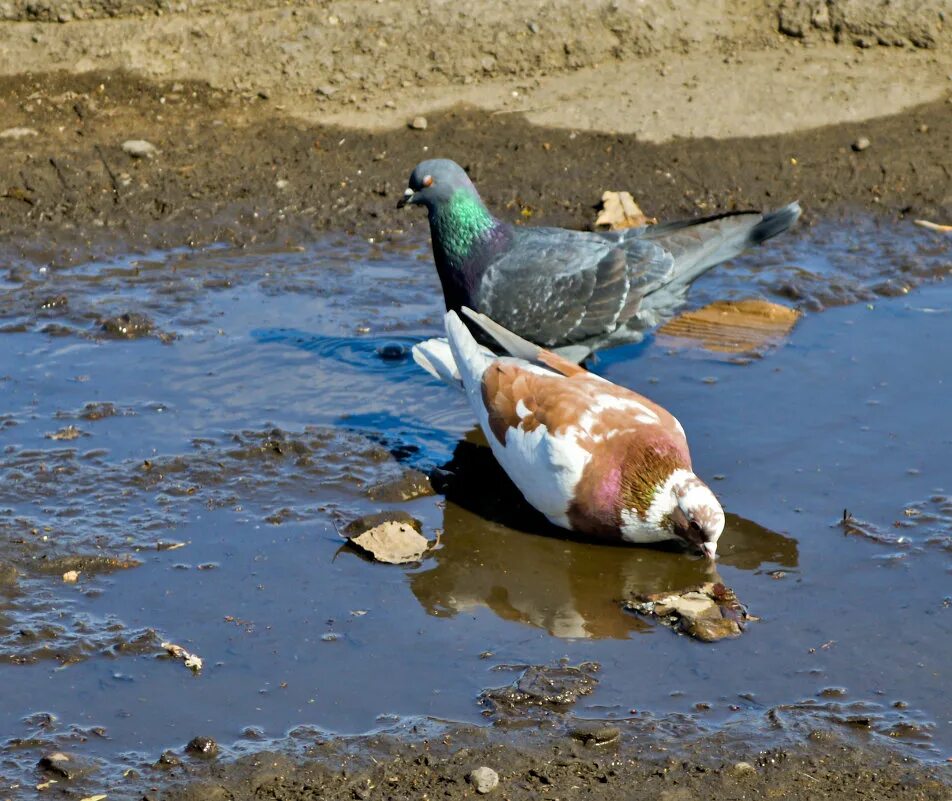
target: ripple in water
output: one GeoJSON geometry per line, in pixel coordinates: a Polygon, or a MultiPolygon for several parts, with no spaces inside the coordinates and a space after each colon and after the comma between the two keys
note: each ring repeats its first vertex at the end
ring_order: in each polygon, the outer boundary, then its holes
{"type": "Polygon", "coordinates": [[[312,333],[291,328],[254,329],[250,334],[259,344],[278,343],[310,352],[322,357],[336,359],[342,363],[372,372],[393,372],[405,369],[407,373],[417,372],[412,360],[411,349],[421,339],[410,337],[335,337],[312,333]]]}

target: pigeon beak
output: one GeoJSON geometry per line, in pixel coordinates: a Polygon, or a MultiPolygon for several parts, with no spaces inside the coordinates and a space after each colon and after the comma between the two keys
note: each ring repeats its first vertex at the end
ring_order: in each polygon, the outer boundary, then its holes
{"type": "Polygon", "coordinates": [[[398,200],[397,205],[398,209],[402,208],[411,203],[415,193],[411,188],[407,188],[405,191],[403,196],[398,200]]]}
{"type": "Polygon", "coordinates": [[[700,545],[701,552],[710,560],[714,561],[716,557],[716,543],[710,542],[705,542],[700,545]]]}

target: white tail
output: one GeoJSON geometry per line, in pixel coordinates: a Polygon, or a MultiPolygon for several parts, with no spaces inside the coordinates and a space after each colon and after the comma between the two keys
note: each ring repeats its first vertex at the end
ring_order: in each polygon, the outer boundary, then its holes
{"type": "Polygon", "coordinates": [[[493,352],[478,343],[455,311],[449,311],[444,318],[449,344],[458,373],[469,395],[480,397],[482,376],[486,369],[497,357],[493,352]]]}
{"type": "Polygon", "coordinates": [[[523,359],[529,362],[536,362],[542,349],[538,346],[522,338],[500,325],[484,314],[476,312],[463,305],[461,312],[480,327],[483,331],[489,335],[512,356],[523,359]]]}
{"type": "Polygon", "coordinates": [[[412,355],[415,362],[432,376],[462,391],[464,387],[456,355],[462,353],[464,367],[479,380],[485,368],[496,356],[487,348],[477,343],[470,332],[453,311],[444,316],[447,332],[449,338],[432,338],[413,346],[412,355]],[[451,340],[455,340],[455,347],[451,344],[451,340]]]}
{"type": "Polygon", "coordinates": [[[412,346],[412,355],[415,362],[432,376],[444,382],[461,390],[463,389],[462,381],[448,341],[444,338],[432,338],[412,346]]]}

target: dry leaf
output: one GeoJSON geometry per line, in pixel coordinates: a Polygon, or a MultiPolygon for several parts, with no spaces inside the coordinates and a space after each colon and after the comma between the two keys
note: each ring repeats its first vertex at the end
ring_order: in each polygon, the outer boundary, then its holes
{"type": "Polygon", "coordinates": [[[952,225],[940,224],[925,220],[915,220],[914,223],[929,230],[946,233],[952,233],[952,225]]]}
{"type": "Polygon", "coordinates": [[[758,619],[749,614],[745,606],[739,602],[732,590],[719,582],[710,582],[699,586],[672,593],[638,594],[626,604],[626,608],[641,615],[658,619],[665,626],[704,642],[715,642],[722,639],[739,636],[745,629],[747,621],[758,619]]]}
{"type": "Polygon", "coordinates": [[[203,666],[203,661],[198,655],[190,653],[180,645],[169,642],[164,642],[160,644],[169,654],[178,659],[182,659],[186,667],[196,672],[200,672],[203,666]]]}
{"type": "Polygon", "coordinates": [[[356,536],[350,538],[350,542],[367,552],[377,561],[392,564],[410,563],[419,561],[429,546],[428,540],[406,522],[386,521],[356,536]]]}
{"type": "Polygon", "coordinates": [[[107,794],[95,794],[97,795],[90,796],[80,799],[80,801],[103,801],[107,798],[107,794]]]}
{"type": "Polygon", "coordinates": [[[64,573],[62,577],[63,581],[67,583],[77,583],[81,571],[71,570],[64,573]]]}
{"type": "Polygon", "coordinates": [[[724,353],[745,353],[758,352],[777,343],[790,332],[800,315],[797,310],[767,301],[750,299],[738,301],[718,301],[697,310],[685,312],[671,320],[658,330],[659,335],[688,340],[709,350],[724,353]]]}
{"type": "Polygon", "coordinates": [[[46,781],[36,785],[36,790],[43,790],[47,789],[54,784],[58,783],[58,781],[54,779],[50,779],[46,781]]]}
{"type": "Polygon", "coordinates": [[[594,224],[596,228],[608,227],[609,230],[619,230],[646,225],[656,221],[646,217],[629,192],[621,192],[605,191],[602,196],[602,209],[594,224]]]}

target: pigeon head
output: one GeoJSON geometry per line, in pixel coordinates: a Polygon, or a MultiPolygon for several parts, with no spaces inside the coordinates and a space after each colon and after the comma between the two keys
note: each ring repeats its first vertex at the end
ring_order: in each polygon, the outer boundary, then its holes
{"type": "Polygon", "coordinates": [[[666,500],[670,507],[668,514],[672,531],[675,537],[698,549],[710,559],[715,558],[717,543],[725,524],[725,517],[721,506],[714,494],[697,476],[687,470],[676,470],[666,484],[670,485],[670,497],[666,500]]]}
{"type": "Polygon", "coordinates": [[[411,174],[408,187],[397,206],[422,205],[427,209],[436,264],[441,280],[448,307],[472,303],[470,295],[476,280],[474,275],[461,276],[467,269],[471,272],[487,265],[474,260],[474,252],[486,252],[488,245],[487,240],[505,228],[487,209],[465,171],[455,162],[445,159],[432,159],[419,163],[411,174]]]}
{"type": "Polygon", "coordinates": [[[431,159],[419,163],[411,173],[404,195],[398,202],[398,209],[408,205],[424,205],[431,213],[443,204],[451,202],[461,191],[467,199],[475,198],[478,202],[479,198],[477,191],[466,173],[458,164],[448,159],[431,159]]]}

